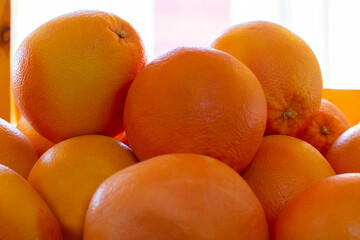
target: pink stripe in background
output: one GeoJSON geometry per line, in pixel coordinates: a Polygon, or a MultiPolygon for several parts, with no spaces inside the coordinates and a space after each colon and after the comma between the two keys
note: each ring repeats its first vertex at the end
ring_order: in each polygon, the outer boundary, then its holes
{"type": "Polygon", "coordinates": [[[223,31],[230,26],[230,0],[191,0],[186,1],[182,0],[155,0],[155,57],[156,57],[174,48],[182,46],[196,46],[205,47],[209,46],[214,39],[223,31]]]}

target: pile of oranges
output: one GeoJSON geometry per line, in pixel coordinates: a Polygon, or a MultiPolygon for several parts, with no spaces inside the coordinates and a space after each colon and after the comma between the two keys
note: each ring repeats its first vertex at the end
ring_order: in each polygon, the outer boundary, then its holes
{"type": "Polygon", "coordinates": [[[250,22],[234,26],[224,31],[208,48],[178,47],[148,63],[140,36],[130,24],[113,14],[97,11],[78,11],[55,18],[36,29],[22,42],[15,55],[12,68],[11,83],[13,94],[22,116],[16,128],[0,119],[0,239],[33,239],[106,240],[114,239],[219,240],[360,239],[360,125],[351,126],[343,113],[330,102],[322,98],[322,78],[318,61],[309,46],[300,38],[282,26],[264,21],[250,22]]]}

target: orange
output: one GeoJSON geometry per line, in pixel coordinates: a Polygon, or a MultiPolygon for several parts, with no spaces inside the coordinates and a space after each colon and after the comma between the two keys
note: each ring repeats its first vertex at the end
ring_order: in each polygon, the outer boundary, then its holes
{"type": "Polygon", "coordinates": [[[287,29],[277,24],[264,21],[254,21],[234,26],[226,30],[212,43],[212,47],[229,53],[241,61],[252,70],[257,77],[263,87],[267,102],[268,111],[266,131],[266,135],[273,134],[281,134],[295,136],[304,128],[307,123],[317,112],[320,106],[322,95],[322,78],[319,64],[314,54],[308,45],[296,35],[287,29]]]}
{"type": "Polygon", "coordinates": [[[153,158],[120,171],[103,182],[97,190],[90,203],[85,222],[84,233],[84,240],[100,239],[104,240],[122,239],[133,240],[137,239],[158,240],[217,240],[268,239],[268,231],[265,216],[259,201],[246,183],[235,171],[225,164],[213,158],[196,154],[169,154],[153,158]]]}
{"type": "Polygon", "coordinates": [[[353,127],[349,129],[337,138],[333,144],[330,148],[326,156],[326,158],[333,168],[337,174],[344,173],[360,173],[360,124],[358,124],[353,127]]]}
{"type": "Polygon", "coordinates": [[[36,152],[28,138],[16,128],[9,123],[4,120],[0,118],[0,163],[10,168],[26,178],[29,174],[31,169],[35,163],[38,159],[36,152]]]}
{"type": "Polygon", "coordinates": [[[273,233],[273,240],[330,240],[360,239],[360,190],[360,174],[354,173],[348,173],[327,178],[313,184],[308,188],[297,196],[283,211],[275,225],[273,233]]]}
{"type": "Polygon", "coordinates": [[[44,201],[27,181],[21,176],[12,170],[0,164],[0,224],[0,239],[13,240],[31,239],[44,240],[61,240],[62,238],[60,227],[56,219],[44,201]]]}
{"type": "Polygon", "coordinates": [[[298,137],[314,146],[317,149],[325,156],[327,152],[335,140],[345,131],[351,127],[351,125],[344,114],[332,103],[322,98],[322,100],[319,111],[315,116],[308,124],[303,132],[298,137]]]}
{"type": "Polygon", "coordinates": [[[28,180],[44,199],[52,210],[59,221],[61,226],[64,238],[69,240],[82,239],[83,225],[87,208],[92,196],[100,184],[108,177],[114,173],[137,162],[130,149],[114,139],[105,136],[95,135],[87,135],[68,139],[56,145],[43,154],[30,173],[28,180]]]}
{"type": "Polygon", "coordinates": [[[113,14],[97,11],[78,11],[58,17],[44,24],[32,32],[20,45],[15,55],[12,70],[11,84],[16,102],[24,117],[36,131],[54,143],[76,136],[90,134],[101,134],[113,137],[123,130],[122,112],[126,94],[131,83],[137,74],[145,65],[144,49],[140,37],[130,24],[113,14]]]}
{"type": "Polygon", "coordinates": [[[293,198],[311,184],[321,179],[334,175],[334,171],[324,157],[312,146],[306,142],[293,137],[282,135],[273,135],[264,137],[260,147],[251,163],[241,174],[255,193],[261,202],[265,212],[270,229],[281,212],[293,198]]]}
{"type": "Polygon", "coordinates": [[[42,136],[32,128],[30,124],[23,118],[25,117],[21,117],[18,122],[17,124],[17,128],[29,139],[36,151],[39,158],[45,151],[46,151],[54,145],[55,144],[42,136]]]}
{"type": "Polygon", "coordinates": [[[124,111],[124,120],[126,135],[133,151],[140,160],[144,160],[156,156],[169,153],[197,153],[211,156],[226,163],[239,172],[245,168],[251,160],[260,144],[266,124],[266,104],[264,94],[256,77],[246,66],[230,55],[214,49],[181,47],[171,51],[159,57],[145,67],[137,76],[130,88],[127,96],[124,111]]]}

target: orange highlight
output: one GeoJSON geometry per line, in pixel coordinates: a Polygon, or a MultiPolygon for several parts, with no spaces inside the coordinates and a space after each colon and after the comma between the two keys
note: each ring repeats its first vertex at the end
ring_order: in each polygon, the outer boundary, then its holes
{"type": "Polygon", "coordinates": [[[360,90],[351,90],[329,89],[323,89],[323,98],[331,102],[341,110],[345,115],[352,126],[357,125],[360,121],[360,112],[357,107],[360,101],[360,90]]]}

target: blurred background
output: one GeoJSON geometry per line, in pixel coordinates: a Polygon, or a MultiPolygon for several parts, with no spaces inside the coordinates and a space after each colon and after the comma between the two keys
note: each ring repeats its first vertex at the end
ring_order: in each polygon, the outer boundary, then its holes
{"type": "MultiPolygon", "coordinates": [[[[11,48],[10,61],[17,47],[26,36],[42,24],[57,16],[77,10],[90,9],[108,11],[116,14],[133,25],[140,35],[144,42],[149,62],[159,55],[179,46],[199,46],[206,47],[223,31],[230,26],[252,20],[268,20],[282,25],[288,28],[307,42],[319,60],[323,76],[324,88],[337,89],[360,89],[360,82],[357,72],[358,57],[360,53],[360,34],[356,26],[360,21],[360,0],[354,0],[203,0],[76,0],[11,0],[11,48]]],[[[5,2],[10,0],[0,0],[5,2]]]]}
{"type": "Polygon", "coordinates": [[[145,44],[149,60],[173,48],[180,46],[208,46],[216,36],[229,26],[252,20],[266,20],[278,23],[288,28],[305,40],[315,53],[320,63],[324,80],[324,87],[341,89],[360,88],[360,80],[356,81],[358,58],[360,54],[360,34],[356,26],[360,21],[360,0],[354,0],[205,0],[71,0],[16,0],[16,5],[13,9],[16,24],[14,31],[15,37],[14,50],[23,39],[35,28],[56,16],[69,12],[82,9],[93,9],[106,11],[114,13],[132,24],[140,34],[145,44]]]}

